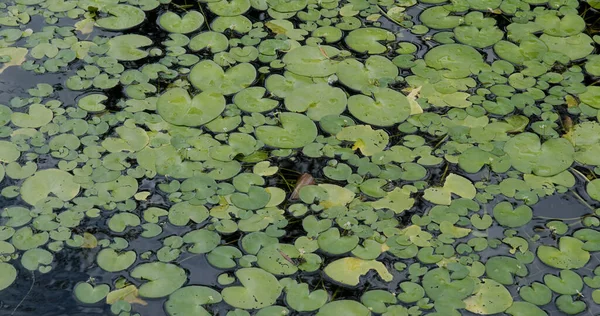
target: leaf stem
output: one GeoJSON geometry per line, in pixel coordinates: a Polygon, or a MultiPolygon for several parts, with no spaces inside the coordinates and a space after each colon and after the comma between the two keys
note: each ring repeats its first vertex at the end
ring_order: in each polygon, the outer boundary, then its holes
{"type": "Polygon", "coordinates": [[[32,278],[32,282],[30,287],[28,291],[25,295],[13,310],[11,314],[11,316],[14,315],[17,310],[22,304],[28,296],[32,290],[35,284],[35,271],[31,271],[32,278]]]}

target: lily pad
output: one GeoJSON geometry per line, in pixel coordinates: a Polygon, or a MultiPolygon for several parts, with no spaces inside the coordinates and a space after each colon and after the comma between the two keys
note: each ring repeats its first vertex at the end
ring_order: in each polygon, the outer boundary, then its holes
{"type": "Polygon", "coordinates": [[[242,286],[233,286],[225,288],[222,292],[223,300],[230,305],[237,308],[251,309],[255,309],[273,305],[281,294],[282,288],[276,278],[271,274],[259,268],[243,268],[236,271],[235,274],[242,286]]]}
{"type": "Polygon", "coordinates": [[[373,93],[373,98],[363,95],[354,95],[348,98],[348,108],[354,117],[368,124],[376,126],[388,126],[405,121],[409,116],[411,112],[410,104],[407,98],[403,94],[388,88],[382,88],[373,93]]]}
{"type": "Polygon", "coordinates": [[[96,260],[99,266],[104,270],[110,272],[115,272],[125,270],[131,266],[135,261],[137,257],[136,253],[133,251],[127,251],[122,253],[118,253],[113,249],[102,249],[98,254],[96,260]]]}
{"type": "Polygon", "coordinates": [[[74,289],[74,294],[77,299],[82,302],[86,304],[94,304],[99,302],[107,296],[110,291],[110,287],[106,284],[102,284],[95,286],[85,282],[81,282],[76,285],[74,289]]]}
{"type": "Polygon", "coordinates": [[[281,113],[279,116],[279,121],[282,127],[272,126],[261,126],[256,129],[256,137],[267,145],[277,148],[297,148],[302,147],[312,142],[316,137],[318,133],[317,127],[312,120],[303,114],[291,113],[281,113]]]}
{"type": "Polygon", "coordinates": [[[511,294],[504,286],[493,280],[484,278],[482,283],[476,285],[474,294],[464,300],[466,310],[481,315],[489,315],[503,312],[512,306],[513,300],[511,294]]]}
{"type": "Polygon", "coordinates": [[[139,48],[151,45],[154,42],[149,38],[143,35],[131,34],[126,35],[121,35],[111,38],[108,43],[109,49],[106,55],[113,57],[118,60],[125,61],[135,61],[146,57],[149,53],[139,48]]]}
{"type": "Polygon", "coordinates": [[[335,281],[345,285],[354,286],[358,285],[360,281],[360,277],[372,269],[375,270],[382,279],[387,282],[391,281],[393,277],[389,272],[383,263],[375,260],[365,260],[353,257],[348,257],[339,259],[327,265],[323,271],[329,277],[335,281]]]}
{"type": "Polygon", "coordinates": [[[204,60],[193,67],[189,75],[190,82],[197,88],[205,92],[217,93],[224,95],[230,95],[238,92],[251,85],[254,81],[256,77],[256,70],[250,63],[241,63],[224,71],[218,64],[210,60],[204,60]]]}
{"type": "Polygon", "coordinates": [[[183,269],[173,264],[158,262],[152,262],[150,263],[144,263],[134,268],[130,273],[132,277],[150,281],[143,284],[139,289],[140,296],[150,298],[158,298],[170,295],[172,293],[181,287],[187,280],[187,275],[183,269]]]}
{"type": "Polygon", "coordinates": [[[17,276],[17,271],[14,267],[14,266],[8,263],[0,262],[0,291],[4,290],[5,289],[11,285],[15,280],[17,276]]]}
{"type": "Polygon", "coordinates": [[[573,162],[574,150],[572,145],[565,139],[551,139],[541,144],[539,137],[535,134],[526,132],[517,135],[508,140],[504,147],[504,151],[509,155],[513,168],[525,173],[533,173],[540,176],[553,176],[567,169],[573,162]]]}
{"type": "Polygon", "coordinates": [[[332,87],[324,83],[308,85],[306,85],[299,88],[287,95],[284,102],[287,109],[293,112],[305,112],[308,117],[314,121],[320,121],[324,116],[331,115],[340,115],[346,108],[347,98],[345,92],[339,88],[332,87]]]}
{"type": "Polygon", "coordinates": [[[327,46],[323,45],[318,47],[308,46],[300,46],[289,51],[282,59],[286,66],[286,70],[302,76],[315,77],[325,77],[334,74],[337,69],[337,63],[334,59],[340,52],[339,50],[331,46],[327,46]]]}
{"type": "Polygon", "coordinates": [[[166,311],[170,316],[183,315],[190,315],[207,316],[212,315],[202,307],[202,305],[218,303],[222,301],[221,295],[216,291],[208,287],[200,286],[187,286],[177,290],[171,294],[165,304],[166,311]]]}
{"type": "Polygon", "coordinates": [[[171,33],[176,33],[185,34],[193,32],[199,29],[203,24],[205,20],[204,16],[198,11],[191,10],[187,12],[181,17],[175,13],[170,11],[165,12],[160,16],[158,21],[161,27],[167,31],[171,33]]]}
{"type": "Polygon", "coordinates": [[[161,117],[166,121],[175,125],[192,126],[201,126],[211,121],[219,116],[223,111],[225,107],[225,98],[220,94],[212,92],[202,92],[196,95],[192,98],[187,91],[181,88],[174,88],[168,90],[159,97],[157,101],[157,110],[161,117]]]}
{"type": "Polygon", "coordinates": [[[362,28],[351,31],[345,38],[346,44],[352,49],[360,53],[377,54],[384,53],[388,49],[387,46],[379,42],[389,42],[395,40],[396,36],[388,30],[370,27],[371,28],[362,28]]]}
{"type": "Polygon", "coordinates": [[[134,27],[140,24],[144,21],[145,17],[144,11],[134,6],[122,4],[107,6],[107,13],[112,15],[108,17],[102,18],[96,20],[96,25],[102,28],[113,31],[117,31],[129,29],[134,27]]]}
{"type": "Polygon", "coordinates": [[[542,245],[538,247],[537,254],[540,260],[544,263],[552,267],[560,269],[577,269],[582,267],[590,260],[590,253],[582,249],[584,243],[578,239],[567,236],[559,238],[559,247],[557,248],[550,246],[542,245]]]}
{"type": "Polygon", "coordinates": [[[37,172],[31,177],[24,181],[21,187],[21,198],[30,205],[35,205],[40,201],[44,200],[51,194],[64,201],[68,201],[74,198],[79,193],[80,185],[74,182],[74,178],[70,173],[57,169],[45,169],[37,172]]]}
{"type": "Polygon", "coordinates": [[[363,305],[355,301],[349,300],[340,300],[331,302],[322,307],[316,315],[319,316],[333,316],[337,315],[360,316],[367,316],[372,315],[371,311],[363,305]]]}

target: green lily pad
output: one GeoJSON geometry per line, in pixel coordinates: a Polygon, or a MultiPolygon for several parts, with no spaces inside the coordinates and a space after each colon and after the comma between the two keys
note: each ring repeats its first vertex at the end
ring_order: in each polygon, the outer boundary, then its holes
{"type": "Polygon", "coordinates": [[[21,154],[18,147],[13,143],[12,142],[4,141],[0,141],[0,162],[8,163],[16,161],[19,158],[21,154]]]}
{"type": "Polygon", "coordinates": [[[351,89],[359,91],[366,94],[370,94],[371,91],[375,92],[382,85],[384,81],[393,81],[398,75],[398,68],[388,59],[382,56],[374,55],[376,56],[371,56],[365,60],[364,64],[357,60],[352,58],[346,59],[338,64],[336,75],[338,76],[340,82],[351,89]]]}
{"type": "Polygon", "coordinates": [[[104,270],[110,272],[115,272],[125,270],[131,266],[135,261],[137,257],[136,253],[133,251],[127,251],[122,253],[118,253],[113,249],[108,249],[108,248],[100,251],[97,256],[96,260],[99,266],[104,270]]]}
{"type": "Polygon", "coordinates": [[[257,262],[258,266],[266,271],[275,275],[291,275],[298,271],[298,269],[296,265],[288,261],[288,259],[298,258],[300,254],[296,248],[292,245],[282,244],[273,244],[262,248],[257,255],[257,262]]]}
{"type": "Polygon", "coordinates": [[[28,113],[13,112],[11,116],[11,121],[14,125],[25,128],[37,128],[43,126],[47,124],[52,120],[53,116],[53,111],[40,104],[33,104],[29,106],[28,113]]]}
{"type": "Polygon", "coordinates": [[[1,262],[0,263],[0,291],[4,290],[5,289],[11,285],[16,279],[17,275],[17,271],[12,264],[1,262]]]}
{"type": "Polygon", "coordinates": [[[445,6],[433,6],[424,10],[423,10],[419,17],[420,21],[425,25],[430,28],[439,29],[450,29],[458,26],[464,22],[464,18],[460,16],[451,15],[452,12],[448,10],[445,6]]]}
{"type": "Polygon", "coordinates": [[[80,185],[74,182],[74,178],[70,173],[57,169],[45,169],[37,172],[31,177],[24,181],[21,187],[21,198],[30,205],[35,205],[40,201],[44,200],[51,194],[64,201],[68,201],[74,198],[79,193],[80,185]]]}
{"type": "Polygon", "coordinates": [[[244,89],[239,92],[234,96],[233,101],[242,111],[251,112],[266,112],[271,110],[277,107],[279,103],[278,101],[269,98],[265,98],[266,89],[262,87],[249,87],[244,89]]]}
{"type": "Polygon", "coordinates": [[[537,248],[537,255],[542,262],[552,267],[560,269],[577,269],[582,267],[590,260],[590,253],[582,249],[584,243],[578,239],[567,236],[559,238],[559,247],[557,248],[550,246],[542,245],[537,248]]]}
{"type": "Polygon", "coordinates": [[[528,223],[533,217],[533,212],[531,208],[525,205],[521,205],[514,209],[510,202],[501,202],[494,207],[493,211],[493,215],[496,220],[500,225],[513,228],[522,226],[528,223]]]}
{"type": "Polygon", "coordinates": [[[83,303],[88,304],[94,304],[99,302],[107,296],[110,291],[110,287],[106,284],[102,284],[95,286],[85,282],[80,282],[75,286],[74,290],[74,294],[77,299],[83,303]]]}
{"type": "Polygon", "coordinates": [[[150,281],[141,285],[139,292],[140,296],[150,298],[158,298],[170,295],[172,293],[181,287],[187,280],[187,275],[183,269],[173,264],[158,262],[153,262],[149,263],[144,263],[134,268],[130,275],[134,278],[142,279],[150,281]]]}
{"type": "Polygon", "coordinates": [[[208,287],[200,286],[187,286],[177,290],[171,294],[165,304],[165,308],[167,313],[172,316],[182,315],[183,316],[189,315],[210,316],[211,314],[202,307],[202,305],[211,304],[215,304],[221,302],[222,300],[220,293],[208,287]]]}
{"type": "Polygon", "coordinates": [[[363,95],[354,95],[348,98],[348,109],[354,117],[368,124],[376,126],[388,126],[405,121],[409,116],[411,112],[411,107],[409,101],[402,93],[386,88],[382,88],[373,93],[373,98],[363,95]]]}
{"type": "Polygon", "coordinates": [[[145,17],[145,13],[140,9],[134,6],[122,4],[118,4],[107,7],[107,13],[112,15],[108,17],[102,18],[96,20],[96,25],[102,28],[113,31],[119,31],[129,29],[134,27],[140,24],[144,21],[145,17]]]}
{"type": "Polygon", "coordinates": [[[135,61],[147,57],[149,53],[139,48],[151,45],[154,42],[149,38],[143,35],[131,34],[126,35],[121,35],[111,38],[108,42],[109,48],[107,55],[122,61],[135,61]]]}
{"type": "Polygon", "coordinates": [[[244,14],[248,10],[250,9],[251,5],[250,0],[222,0],[218,1],[206,1],[208,2],[207,6],[212,12],[219,16],[236,16],[244,14]]]}
{"type": "Polygon", "coordinates": [[[534,305],[528,302],[524,302],[516,301],[510,308],[506,310],[506,313],[513,316],[546,316],[548,315],[545,311],[534,305]]]}
{"type": "Polygon", "coordinates": [[[591,54],[594,49],[594,43],[591,37],[582,33],[576,35],[565,37],[552,36],[544,33],[540,38],[547,46],[550,51],[564,54],[568,56],[571,60],[575,60],[583,58],[591,54]]]}
{"type": "Polygon", "coordinates": [[[331,228],[326,231],[320,234],[317,240],[321,249],[326,252],[332,254],[337,255],[349,252],[353,250],[357,246],[359,242],[359,238],[355,235],[351,236],[345,236],[341,237],[338,228],[331,228]]]}
{"type": "Polygon", "coordinates": [[[52,262],[54,258],[52,254],[48,251],[44,249],[38,248],[33,248],[35,249],[30,249],[23,253],[21,259],[21,263],[25,269],[32,271],[38,270],[43,273],[50,271],[52,262]]]}
{"type": "Polygon", "coordinates": [[[282,59],[286,66],[286,70],[298,75],[312,77],[325,77],[334,74],[337,70],[337,63],[334,59],[340,52],[339,50],[333,47],[324,45],[319,47],[307,46],[300,46],[289,51],[282,59]]]}
{"type": "Polygon", "coordinates": [[[256,137],[267,145],[277,148],[297,148],[302,147],[310,143],[316,138],[318,131],[316,126],[312,120],[305,115],[294,113],[281,113],[279,116],[279,121],[282,127],[272,126],[261,126],[256,129],[256,137]]]}
{"type": "Polygon", "coordinates": [[[284,279],[279,282],[285,287],[286,297],[286,303],[295,310],[301,312],[307,312],[314,311],[322,307],[328,300],[329,296],[327,292],[321,289],[310,292],[309,289],[308,284],[304,283],[297,283],[290,279],[284,279]]]}
{"type": "Polygon", "coordinates": [[[224,95],[230,95],[238,92],[251,85],[254,81],[256,77],[256,70],[250,63],[241,63],[224,71],[218,64],[210,60],[204,60],[193,67],[189,75],[190,82],[197,88],[205,92],[217,93],[224,95]]]}
{"type": "Polygon", "coordinates": [[[173,33],[185,34],[193,32],[199,29],[203,24],[205,20],[204,16],[198,11],[191,10],[186,12],[182,18],[174,12],[168,11],[162,14],[159,18],[158,22],[162,28],[168,32],[173,33]]]}
{"type": "Polygon", "coordinates": [[[319,316],[334,316],[338,315],[357,316],[368,316],[372,315],[371,311],[366,307],[358,302],[351,300],[337,300],[329,303],[323,306],[316,315],[319,316]]]}
{"type": "Polygon", "coordinates": [[[583,18],[576,14],[567,14],[561,17],[557,16],[558,11],[551,11],[546,14],[541,14],[536,17],[535,23],[544,28],[543,29],[544,33],[552,36],[565,37],[576,35],[582,32],[585,28],[585,22],[583,18]]]}
{"type": "Polygon", "coordinates": [[[320,121],[324,116],[331,115],[340,115],[346,108],[347,99],[346,94],[342,89],[332,87],[324,83],[319,84],[307,85],[298,88],[287,95],[284,102],[287,109],[293,112],[305,112],[308,117],[314,121],[320,121]]]}
{"type": "Polygon", "coordinates": [[[525,300],[530,303],[541,306],[549,303],[552,299],[552,292],[547,286],[543,284],[538,282],[534,282],[529,286],[522,287],[519,292],[519,295],[525,300]]]}
{"type": "Polygon", "coordinates": [[[200,229],[198,230],[190,231],[183,236],[183,242],[193,245],[187,250],[191,253],[199,254],[203,253],[207,253],[213,250],[220,243],[221,239],[218,233],[205,229],[200,229]]]}
{"type": "Polygon", "coordinates": [[[236,271],[235,274],[242,286],[233,286],[225,288],[222,292],[223,300],[230,305],[237,308],[251,309],[255,309],[273,305],[281,294],[282,288],[276,278],[271,274],[259,268],[243,268],[236,271]]]}
{"type": "Polygon", "coordinates": [[[225,98],[220,94],[212,92],[202,92],[196,95],[192,98],[187,91],[181,88],[174,88],[168,90],[159,97],[157,101],[157,111],[165,121],[175,125],[192,126],[201,126],[211,121],[220,115],[223,111],[225,107],[225,98]]]}
{"type": "Polygon", "coordinates": [[[477,71],[483,63],[483,60],[481,54],[471,47],[466,45],[456,44],[448,44],[435,47],[427,52],[424,57],[426,64],[433,69],[440,70],[443,77],[456,79],[460,78],[464,78],[477,71]]]}
{"type": "Polygon", "coordinates": [[[181,202],[172,206],[169,210],[168,218],[170,223],[177,226],[183,226],[187,225],[191,221],[196,223],[200,223],[208,218],[209,214],[208,210],[202,205],[194,205],[188,202],[181,202]]]}
{"type": "Polygon", "coordinates": [[[107,100],[109,98],[102,94],[90,94],[80,99],[77,104],[80,108],[86,111],[94,113],[95,112],[101,112],[105,110],[106,106],[102,102],[107,100]]]}
{"type": "Polygon", "coordinates": [[[512,306],[513,300],[511,294],[504,286],[493,280],[489,279],[483,279],[483,282],[476,285],[474,294],[464,300],[466,310],[481,315],[489,315],[503,312],[512,306]]]}
{"type": "Polygon", "coordinates": [[[384,53],[388,49],[386,45],[381,44],[380,42],[389,42],[395,40],[396,36],[388,30],[370,27],[368,28],[362,28],[351,31],[345,38],[345,42],[351,49],[360,53],[377,54],[384,53]]]}
{"type": "Polygon", "coordinates": [[[530,35],[520,40],[519,45],[517,45],[511,42],[502,40],[494,45],[494,51],[500,58],[513,63],[521,65],[528,61],[537,61],[541,60],[548,50],[548,46],[543,41],[536,37],[530,35]]]}
{"type": "Polygon", "coordinates": [[[213,53],[217,53],[223,51],[227,49],[229,45],[228,38],[221,33],[212,31],[207,31],[199,34],[193,37],[189,42],[189,46],[192,51],[198,51],[204,49],[206,49],[213,53]]]}
{"type": "Polygon", "coordinates": [[[556,293],[566,295],[575,295],[581,292],[583,288],[583,279],[576,273],[572,271],[568,270],[562,270],[560,273],[560,277],[550,274],[546,274],[544,277],[544,282],[550,289],[556,293]]]}
{"type": "Polygon", "coordinates": [[[574,150],[572,145],[565,139],[552,139],[540,144],[540,138],[535,134],[526,132],[517,135],[508,140],[504,147],[504,151],[509,155],[513,168],[525,173],[533,173],[540,176],[553,176],[567,169],[573,162],[574,150]]]}

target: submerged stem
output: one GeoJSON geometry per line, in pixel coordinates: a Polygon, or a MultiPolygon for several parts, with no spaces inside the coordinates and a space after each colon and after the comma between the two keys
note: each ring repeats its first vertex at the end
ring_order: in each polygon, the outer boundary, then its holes
{"type": "Polygon", "coordinates": [[[28,296],[32,290],[35,284],[35,271],[31,271],[32,277],[32,281],[31,285],[29,289],[25,295],[13,310],[11,314],[12,315],[14,315],[17,310],[22,304],[28,296]]]}

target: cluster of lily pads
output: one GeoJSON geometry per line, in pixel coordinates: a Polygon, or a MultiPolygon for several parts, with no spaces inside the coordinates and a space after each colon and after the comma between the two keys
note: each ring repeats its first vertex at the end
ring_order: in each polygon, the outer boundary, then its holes
{"type": "Polygon", "coordinates": [[[460,315],[464,313],[521,315],[580,314],[600,303],[600,262],[594,254],[600,250],[600,210],[593,207],[600,199],[600,80],[599,29],[585,18],[600,11],[600,1],[550,0],[189,0],[11,0],[0,4],[0,78],[15,66],[42,76],[54,73],[66,74],[62,85],[38,84],[0,106],[0,194],[4,207],[0,212],[0,294],[26,273],[51,273],[55,255],[65,248],[80,248],[94,253],[94,270],[72,290],[79,304],[108,305],[114,315],[132,316],[151,300],[162,300],[166,315],[283,315],[305,312],[318,315],[460,315]],[[531,207],[553,194],[573,194],[590,209],[582,218],[555,219],[531,207]],[[190,283],[189,272],[180,266],[184,260],[204,262],[221,271],[214,285],[190,283]],[[162,247],[140,253],[129,243],[139,239],[158,240],[162,247]],[[307,181],[297,181],[306,163],[317,164],[307,181]],[[61,88],[80,93],[76,100],[58,99],[61,88]],[[47,24],[34,32],[29,22],[37,18],[47,24]],[[355,297],[336,296],[339,289],[352,289],[355,297]],[[86,230],[92,222],[101,229],[86,230]]]}

